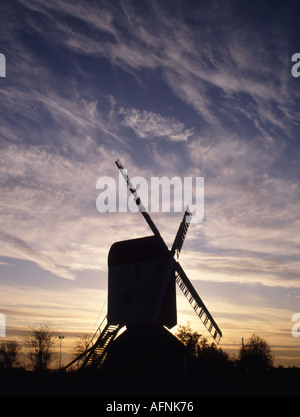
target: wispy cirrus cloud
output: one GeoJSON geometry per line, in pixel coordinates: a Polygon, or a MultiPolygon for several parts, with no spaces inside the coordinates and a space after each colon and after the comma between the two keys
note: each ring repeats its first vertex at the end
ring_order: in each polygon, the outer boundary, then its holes
{"type": "MultiPolygon", "coordinates": [[[[241,246],[240,239],[251,249],[272,247],[272,239],[259,245],[250,231],[255,222],[257,231],[275,236],[277,228],[283,226],[289,248],[293,245],[296,251],[297,241],[287,240],[297,207],[295,190],[296,182],[286,178],[280,179],[273,176],[271,170],[279,160],[284,148],[280,142],[282,132],[289,134],[288,125],[297,121],[297,113],[292,104],[297,94],[290,89],[284,74],[285,43],[276,32],[272,23],[267,29],[259,28],[260,33],[268,30],[275,36],[271,42],[276,47],[266,60],[266,50],[258,34],[248,37],[255,24],[236,13],[235,5],[219,5],[224,13],[216,16],[212,12],[214,5],[200,5],[195,17],[201,25],[188,25],[185,17],[175,8],[171,14],[158,2],[147,3],[145,10],[137,8],[132,2],[122,3],[117,7],[106,1],[100,9],[93,3],[62,1],[56,0],[50,3],[22,0],[26,34],[30,30],[54,48],[70,53],[69,68],[74,64],[74,73],[69,69],[57,76],[54,62],[46,64],[28,42],[21,41],[14,27],[10,25],[5,39],[13,38],[23,77],[18,77],[14,67],[11,85],[1,91],[4,110],[15,121],[13,126],[6,121],[0,125],[6,147],[11,141],[17,145],[7,147],[3,154],[3,182],[14,186],[6,195],[9,209],[20,207],[20,200],[13,194],[16,186],[26,183],[27,196],[23,195],[23,200],[31,196],[33,214],[39,197],[36,190],[43,189],[45,201],[54,200],[66,216],[62,222],[79,213],[88,201],[88,207],[92,207],[95,180],[102,174],[107,175],[113,172],[113,160],[120,148],[127,159],[132,161],[126,150],[134,148],[133,141],[127,140],[125,127],[133,130],[138,138],[156,140],[148,155],[156,165],[170,173],[173,165],[184,174],[205,176],[206,215],[210,222],[210,229],[206,233],[209,244],[218,248],[224,245],[241,246]],[[197,129],[175,117],[164,116],[157,111],[130,105],[121,100],[93,90],[93,77],[77,63],[80,55],[104,58],[117,67],[134,76],[143,88],[142,69],[155,70],[157,78],[168,86],[173,94],[201,116],[197,121],[197,129]],[[163,152],[157,139],[167,140],[172,146],[186,144],[185,152],[178,157],[175,147],[163,152]],[[240,234],[229,233],[230,224],[238,225],[240,234]],[[247,120],[247,128],[240,127],[241,120],[247,120]],[[238,126],[241,130],[233,136],[231,131],[238,126]],[[272,210],[272,229],[267,215],[272,210]],[[229,15],[232,20],[231,31],[227,26],[229,15]],[[212,32],[209,24],[215,24],[218,30],[212,32]],[[73,207],[67,207],[71,195],[73,207]],[[267,143],[268,147],[260,146],[260,142],[267,143]],[[190,168],[182,167],[190,161],[190,168]],[[80,180],[76,174],[81,169],[80,180]]],[[[48,205],[49,221],[53,219],[48,205]]]]}
{"type": "MultiPolygon", "coordinates": [[[[285,259],[281,252],[276,255],[268,247],[264,256],[261,256],[262,250],[259,246],[253,252],[249,251],[250,248],[248,244],[247,249],[244,247],[232,248],[232,254],[208,253],[199,253],[191,251],[186,252],[183,256],[183,262],[187,273],[195,280],[210,282],[222,282],[253,285],[263,285],[267,287],[300,288],[299,272],[299,259],[290,257],[285,259]],[[250,255],[246,257],[241,251],[250,255]]],[[[248,239],[247,236],[242,239],[248,239]]]]}
{"type": "MultiPolygon", "coordinates": [[[[240,117],[246,117],[256,131],[268,140],[272,140],[272,135],[268,134],[273,126],[278,129],[273,132],[275,138],[281,133],[288,134],[290,124],[296,122],[298,116],[293,107],[294,100],[298,97],[297,92],[289,87],[287,60],[288,49],[285,40],[278,31],[278,24],[273,23],[270,17],[270,24],[263,26],[240,10],[239,5],[234,3],[229,5],[217,1],[218,7],[222,12],[216,16],[214,12],[216,5],[205,2],[197,7],[195,19],[202,23],[197,26],[187,24],[185,16],[179,13],[176,7],[171,15],[158,1],[145,4],[143,8],[137,8],[132,2],[122,3],[117,7],[105,1],[100,9],[92,3],[55,1],[47,4],[37,0],[33,2],[22,0],[23,6],[37,12],[45,18],[45,25],[41,25],[34,15],[28,15],[27,22],[38,34],[54,44],[60,43],[70,50],[80,54],[106,58],[115,65],[139,77],[138,71],[144,69],[159,70],[162,77],[176,96],[195,109],[206,123],[224,125],[224,116],[230,121],[240,124],[240,117]],[[82,24],[78,29],[69,22],[68,15],[82,24]],[[268,48],[262,43],[261,36],[270,38],[268,48]],[[211,24],[219,29],[215,31],[210,30],[211,24]]],[[[266,12],[265,6],[256,4],[251,13],[266,12]]],[[[284,24],[284,12],[281,24],[284,24]]]]}
{"type": "Polygon", "coordinates": [[[193,134],[193,129],[189,129],[185,128],[184,124],[171,117],[164,117],[155,113],[147,111],[141,111],[133,108],[127,109],[123,108],[119,111],[124,117],[122,124],[133,129],[137,136],[141,138],[163,138],[167,140],[176,142],[187,141],[189,137],[193,134]]]}
{"type": "Polygon", "coordinates": [[[38,265],[43,269],[48,271],[59,277],[67,279],[75,279],[76,275],[70,271],[68,267],[61,266],[55,264],[51,256],[43,255],[38,248],[34,249],[29,246],[26,234],[23,238],[27,240],[22,240],[12,235],[10,235],[0,232],[1,244],[2,248],[1,249],[2,255],[6,253],[8,255],[23,259],[27,259],[34,262],[38,265]],[[3,243],[6,247],[6,249],[3,248],[3,243]]]}

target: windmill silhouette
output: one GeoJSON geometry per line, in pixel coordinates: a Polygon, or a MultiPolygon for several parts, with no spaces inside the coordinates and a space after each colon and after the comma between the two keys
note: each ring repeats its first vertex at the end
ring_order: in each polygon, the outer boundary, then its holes
{"type": "Polygon", "coordinates": [[[193,309],[215,341],[218,344],[223,334],[185,273],[178,260],[191,220],[192,215],[187,206],[170,251],[164,241],[137,193],[120,161],[116,160],[116,164],[126,182],[128,188],[134,197],[135,202],[154,235],[145,237],[117,242],[111,246],[108,256],[108,303],[107,314],[94,335],[85,351],[69,363],[64,369],[76,363],[81,368],[91,367],[96,368],[100,367],[106,357],[108,349],[122,328],[133,325],[148,326],[153,325],[170,329],[177,324],[176,301],[176,282],[193,309]]]}

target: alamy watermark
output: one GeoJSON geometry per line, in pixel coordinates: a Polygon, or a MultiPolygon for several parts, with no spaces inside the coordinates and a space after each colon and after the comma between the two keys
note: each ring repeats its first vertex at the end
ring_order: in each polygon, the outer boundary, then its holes
{"type": "Polygon", "coordinates": [[[0,313],[0,337],[6,337],[6,323],[5,316],[4,314],[0,313]]]}
{"type": "Polygon", "coordinates": [[[4,54],[0,53],[0,77],[6,77],[6,59],[4,54]]]}
{"type": "Polygon", "coordinates": [[[294,78],[298,78],[300,75],[300,53],[294,53],[292,56],[291,61],[296,63],[292,66],[291,71],[292,75],[294,78]]]}
{"type": "Polygon", "coordinates": [[[143,205],[139,208],[135,200],[134,195],[128,195],[127,187],[124,183],[123,175],[127,170],[123,169],[124,173],[119,172],[119,180],[117,184],[114,178],[106,176],[98,178],[96,185],[96,189],[102,190],[98,196],[96,202],[97,209],[100,213],[111,212],[137,212],[139,209],[150,212],[162,212],[166,213],[173,212],[182,212],[188,206],[193,215],[191,219],[191,223],[201,223],[204,217],[204,177],[185,177],[182,179],[179,177],[151,177],[150,181],[143,177],[138,176],[131,178],[131,185],[136,189],[141,201],[143,205]]]}
{"type": "Polygon", "coordinates": [[[294,313],[291,320],[295,322],[296,322],[292,327],[292,336],[296,338],[296,337],[300,337],[300,313],[294,313]]]}

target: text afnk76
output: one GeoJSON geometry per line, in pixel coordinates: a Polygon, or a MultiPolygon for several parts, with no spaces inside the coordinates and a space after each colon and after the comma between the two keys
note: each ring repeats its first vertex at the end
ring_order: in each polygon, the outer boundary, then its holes
{"type": "Polygon", "coordinates": [[[158,402],[154,402],[151,404],[150,411],[193,411],[193,402],[189,402],[181,401],[177,402],[173,401],[168,402],[162,401],[158,402]]]}

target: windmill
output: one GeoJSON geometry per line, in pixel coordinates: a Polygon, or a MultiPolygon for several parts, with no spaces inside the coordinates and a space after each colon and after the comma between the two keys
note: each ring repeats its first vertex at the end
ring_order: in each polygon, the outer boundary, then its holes
{"type": "Polygon", "coordinates": [[[105,360],[109,346],[124,326],[135,324],[149,325],[154,324],[171,328],[177,324],[176,309],[176,282],[195,312],[215,341],[218,344],[223,334],[185,273],[178,260],[191,220],[192,214],[187,206],[170,251],[144,206],[126,171],[119,160],[115,162],[123,177],[129,190],[132,194],[135,202],[154,235],[136,239],[132,239],[114,243],[110,249],[108,257],[108,307],[106,316],[94,335],[85,351],[67,365],[65,369],[77,362],[78,367],[99,367],[105,360]]]}

